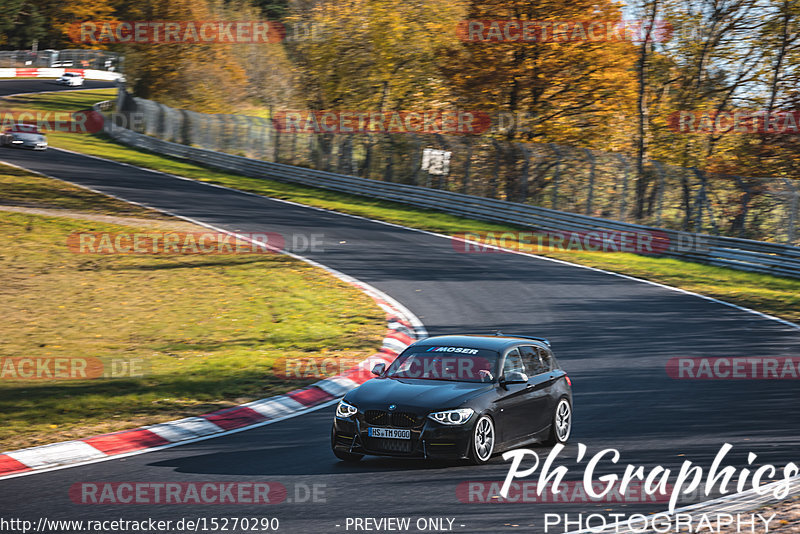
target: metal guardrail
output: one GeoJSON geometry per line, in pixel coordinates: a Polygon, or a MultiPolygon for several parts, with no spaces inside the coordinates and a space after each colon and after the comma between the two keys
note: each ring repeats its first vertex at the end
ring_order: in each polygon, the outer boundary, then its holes
{"type": "Polygon", "coordinates": [[[420,129],[416,131],[372,133],[361,131],[314,134],[303,130],[313,125],[304,111],[297,111],[301,119],[290,126],[279,110],[271,110],[277,120],[237,114],[211,114],[170,107],[162,103],[135,97],[123,89],[117,96],[118,106],[137,122],[127,124],[128,129],[166,141],[261,160],[394,183],[402,183],[537,206],[628,223],[800,246],[800,182],[788,176],[759,177],[727,174],[646,159],[640,170],[634,157],[621,153],[552,143],[497,138],[509,123],[504,111],[493,116],[491,129],[480,135],[453,135],[420,129]],[[432,150],[438,152],[431,161],[432,150]]]}
{"type": "Polygon", "coordinates": [[[256,178],[264,178],[321,188],[426,208],[475,219],[507,223],[544,231],[562,231],[585,232],[592,231],[647,232],[668,236],[670,247],[659,255],[752,272],[800,278],[800,247],[735,238],[690,233],[638,225],[511,202],[416,186],[368,179],[253,159],[169,142],[119,127],[107,122],[106,133],[116,140],[131,146],[256,178]]]}
{"type": "Polygon", "coordinates": [[[89,69],[120,72],[124,58],[119,53],[90,49],[77,49],[59,50],[47,49],[34,52],[30,50],[0,51],[0,68],[70,68],[89,69]]]}

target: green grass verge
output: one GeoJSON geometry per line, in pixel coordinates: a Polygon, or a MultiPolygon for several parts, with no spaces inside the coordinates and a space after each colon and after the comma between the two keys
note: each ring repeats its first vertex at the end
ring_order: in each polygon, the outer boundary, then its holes
{"type": "MultiPolygon", "coordinates": [[[[58,133],[49,136],[52,145],[204,181],[314,206],[447,234],[466,232],[512,231],[524,228],[473,220],[373,199],[263,179],[250,178],[215,170],[121,145],[104,136],[83,136],[58,133]]],[[[672,259],[647,257],[623,253],[598,253],[548,252],[541,255],[651,280],[692,291],[751,308],[800,323],[800,280],[745,272],[672,259]]],[[[114,98],[115,89],[66,94],[52,93],[16,98],[18,105],[41,109],[83,109],[97,101],[114,98]]]]}
{"type": "Polygon", "coordinates": [[[57,181],[0,165],[0,205],[27,206],[28,212],[13,212],[0,208],[0,238],[4,242],[0,272],[3,283],[3,320],[0,324],[0,451],[120,430],[197,414],[290,390],[316,380],[284,380],[274,374],[283,358],[340,358],[359,361],[376,351],[385,330],[384,313],[364,293],[318,269],[285,256],[102,256],[78,254],[68,251],[65,237],[76,231],[134,232],[170,229],[186,223],[57,181]],[[17,373],[20,358],[98,358],[140,362],[144,376],[74,380],[20,380],[17,373]],[[58,217],[34,213],[31,208],[57,210],[58,217]],[[127,224],[109,223],[122,216],[127,224]]]}

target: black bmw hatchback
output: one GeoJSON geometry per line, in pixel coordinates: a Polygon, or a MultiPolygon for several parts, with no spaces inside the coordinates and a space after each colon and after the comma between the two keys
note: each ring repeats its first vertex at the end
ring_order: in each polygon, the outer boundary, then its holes
{"type": "Polygon", "coordinates": [[[551,444],[568,441],[572,423],[572,402],[571,381],[556,360],[546,338],[494,335],[458,335],[431,337],[415,343],[402,352],[387,369],[384,364],[377,364],[372,372],[378,376],[351,391],[337,405],[331,437],[333,452],[342,461],[358,461],[365,455],[429,458],[467,459],[479,464],[487,462],[493,454],[535,442],[551,444]]]}

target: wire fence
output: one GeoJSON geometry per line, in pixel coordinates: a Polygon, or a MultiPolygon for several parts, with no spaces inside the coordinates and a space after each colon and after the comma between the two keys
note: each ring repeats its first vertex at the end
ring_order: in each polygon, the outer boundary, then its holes
{"type": "Polygon", "coordinates": [[[269,161],[390,182],[415,185],[526,204],[620,221],[685,231],[798,245],[798,215],[800,196],[797,181],[783,178],[761,178],[709,173],[697,168],[684,168],[653,161],[645,162],[642,216],[636,219],[636,160],[623,154],[558,145],[501,141],[487,136],[459,136],[435,134],[302,134],[281,132],[269,119],[249,116],[197,113],[138,98],[120,90],[117,107],[121,119],[135,112],[140,120],[129,120],[131,129],[167,141],[269,161]],[[430,149],[449,153],[448,172],[436,175],[425,169],[430,149]]]}
{"type": "Polygon", "coordinates": [[[48,49],[39,51],[24,50],[20,51],[0,51],[0,68],[68,68],[102,70],[117,72],[121,71],[122,63],[122,57],[116,53],[97,50],[84,49],[62,50],[52,50],[48,49]]]}

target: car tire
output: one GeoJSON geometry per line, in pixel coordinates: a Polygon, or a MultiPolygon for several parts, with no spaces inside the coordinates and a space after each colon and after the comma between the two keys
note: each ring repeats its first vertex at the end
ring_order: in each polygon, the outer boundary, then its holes
{"type": "Polygon", "coordinates": [[[550,432],[548,438],[545,442],[546,445],[554,445],[558,443],[566,443],[570,437],[572,422],[572,409],[571,404],[566,397],[562,397],[557,404],[552,419],[550,432]]]}
{"type": "Polygon", "coordinates": [[[492,419],[487,415],[482,415],[476,422],[471,433],[470,448],[470,452],[469,456],[472,463],[480,465],[488,462],[493,454],[496,441],[496,430],[492,419]]]}

